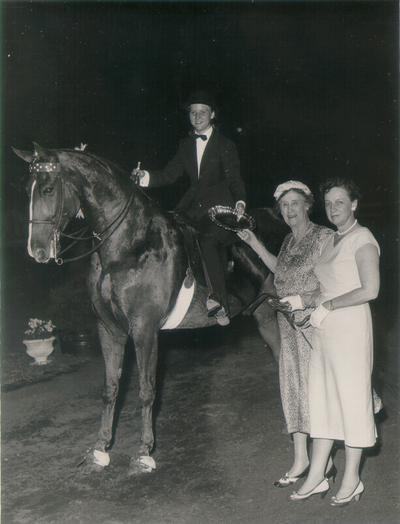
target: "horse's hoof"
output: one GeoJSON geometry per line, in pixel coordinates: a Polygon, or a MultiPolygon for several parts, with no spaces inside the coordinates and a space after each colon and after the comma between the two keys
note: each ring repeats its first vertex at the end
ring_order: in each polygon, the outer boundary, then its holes
{"type": "Polygon", "coordinates": [[[95,449],[93,451],[89,449],[82,461],[77,465],[80,469],[83,474],[97,473],[103,471],[105,467],[109,465],[110,461],[109,454],[95,449]]]}
{"type": "Polygon", "coordinates": [[[136,475],[142,473],[149,473],[156,469],[156,464],[153,458],[147,455],[143,455],[136,458],[131,458],[128,472],[128,476],[136,475]]]}
{"type": "Polygon", "coordinates": [[[106,452],[100,451],[95,449],[93,452],[93,460],[94,464],[99,465],[97,466],[105,467],[109,465],[110,461],[110,457],[108,453],[106,452]]]}

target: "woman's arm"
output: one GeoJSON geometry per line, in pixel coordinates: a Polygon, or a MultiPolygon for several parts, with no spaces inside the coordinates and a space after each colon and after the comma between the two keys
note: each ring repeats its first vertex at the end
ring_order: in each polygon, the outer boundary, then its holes
{"type": "Polygon", "coordinates": [[[327,301],[322,304],[326,309],[330,310],[363,304],[376,298],[378,294],[380,285],[379,264],[379,256],[377,247],[370,243],[364,245],[357,250],[355,257],[361,283],[361,287],[327,301]]]}
{"type": "Polygon", "coordinates": [[[260,258],[270,271],[274,273],[276,269],[277,261],[277,257],[268,251],[265,247],[255,235],[252,231],[248,230],[238,231],[238,236],[254,250],[260,258]]]}

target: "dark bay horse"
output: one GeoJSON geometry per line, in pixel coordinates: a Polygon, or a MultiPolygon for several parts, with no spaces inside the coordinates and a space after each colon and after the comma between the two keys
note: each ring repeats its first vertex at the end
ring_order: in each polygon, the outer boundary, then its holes
{"type": "MultiPolygon", "coordinates": [[[[98,332],[105,364],[104,406],[98,438],[93,448],[86,458],[86,468],[100,469],[109,464],[108,448],[112,438],[114,413],[127,337],[131,336],[134,342],[139,376],[139,391],[142,407],[142,429],[139,450],[131,459],[129,473],[155,469],[154,459],[149,456],[154,444],[152,410],[156,389],[156,372],[159,330],[165,327],[171,329],[168,322],[183,288],[188,266],[188,253],[184,245],[182,232],[171,215],[163,211],[140,189],[132,183],[128,174],[108,161],[83,151],[60,149],[46,150],[35,144],[33,153],[15,150],[16,154],[29,163],[30,174],[28,188],[30,196],[28,253],[38,262],[45,263],[52,259],[60,262],[60,237],[69,221],[82,211],[96,239],[91,253],[91,264],[89,276],[89,290],[98,325],[98,332]]],[[[239,241],[231,253],[235,269],[230,279],[233,285],[229,299],[232,314],[238,313],[261,292],[269,289],[268,271],[249,247],[239,241]]],[[[205,301],[207,290],[200,282],[186,287],[192,290],[190,306],[176,328],[198,328],[215,324],[215,320],[207,316],[205,301]]],[[[266,302],[254,312],[261,334],[276,356],[279,352],[279,335],[275,316],[266,302]]],[[[281,225],[268,210],[260,210],[254,214],[259,225],[259,234],[267,233],[269,247],[274,241],[277,247],[285,234],[281,225]]]]}

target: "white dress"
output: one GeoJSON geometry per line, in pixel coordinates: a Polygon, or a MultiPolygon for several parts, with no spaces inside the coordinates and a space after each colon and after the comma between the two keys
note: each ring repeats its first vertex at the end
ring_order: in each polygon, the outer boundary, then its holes
{"type": "MultiPolygon", "coordinates": [[[[376,430],[374,422],[371,377],[373,362],[373,341],[371,316],[369,303],[347,307],[331,311],[322,323],[321,328],[314,330],[309,372],[309,389],[310,433],[313,438],[344,440],[346,445],[352,447],[369,447],[374,445],[376,438],[376,430]]],[[[355,255],[359,248],[367,244],[374,244],[379,249],[377,241],[367,228],[361,227],[346,235],[335,247],[333,237],[329,238],[320,259],[316,264],[315,273],[320,282],[322,302],[343,294],[361,286],[355,255]]]]}

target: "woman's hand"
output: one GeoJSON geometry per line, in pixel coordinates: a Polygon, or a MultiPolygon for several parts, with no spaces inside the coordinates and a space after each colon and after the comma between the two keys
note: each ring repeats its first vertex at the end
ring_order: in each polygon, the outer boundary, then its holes
{"type": "Polygon", "coordinates": [[[255,250],[256,248],[260,243],[256,236],[255,235],[251,230],[246,229],[244,230],[238,231],[237,234],[241,240],[248,244],[251,247],[255,250]]]}
{"type": "Polygon", "coordinates": [[[318,304],[319,306],[320,289],[318,288],[313,291],[308,292],[301,295],[303,302],[306,307],[311,307],[315,308],[318,304]]]}
{"type": "Polygon", "coordinates": [[[329,309],[325,308],[323,304],[320,304],[312,313],[309,321],[311,325],[315,328],[321,328],[321,325],[330,311],[329,309]]]}
{"type": "Polygon", "coordinates": [[[305,308],[302,298],[300,295],[294,295],[290,296],[287,296],[281,299],[280,300],[281,303],[290,305],[289,306],[289,310],[291,311],[304,310],[305,308]]]}
{"type": "Polygon", "coordinates": [[[260,258],[263,263],[267,266],[270,271],[274,273],[276,269],[277,258],[274,254],[270,253],[255,235],[253,232],[248,229],[243,229],[245,230],[238,231],[237,234],[241,240],[242,240],[250,246],[260,258]]]}

